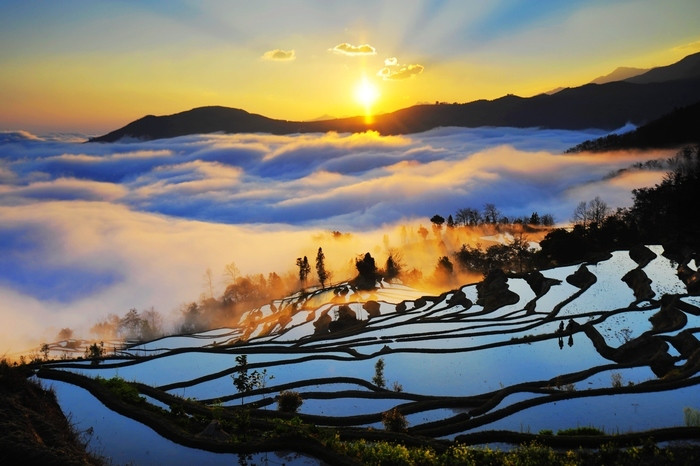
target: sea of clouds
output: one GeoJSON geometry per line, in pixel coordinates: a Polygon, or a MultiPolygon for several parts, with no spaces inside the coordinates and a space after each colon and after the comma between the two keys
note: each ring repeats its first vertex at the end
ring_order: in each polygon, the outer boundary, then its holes
{"type": "Polygon", "coordinates": [[[358,134],[309,134],[282,136],[259,134],[207,134],[146,142],[86,143],[74,136],[39,137],[23,132],[0,132],[0,318],[4,324],[0,334],[0,354],[25,350],[28,342],[51,341],[61,327],[85,329],[109,313],[121,315],[131,307],[141,309],[153,306],[163,314],[175,313],[181,304],[196,300],[205,287],[203,277],[206,268],[219,278],[225,265],[234,261],[243,274],[292,271],[297,257],[312,256],[322,246],[330,263],[339,267],[366,251],[377,253],[396,244],[397,225],[428,226],[432,214],[447,216],[464,207],[482,208],[485,203],[493,203],[507,216],[551,213],[557,222],[567,223],[577,203],[599,196],[613,207],[630,205],[633,188],[654,185],[664,174],[656,170],[623,170],[636,162],[670,156],[669,152],[593,154],[562,154],[565,149],[603,133],[595,132],[502,128],[442,128],[414,135],[382,136],[373,132],[358,134]],[[350,233],[339,238],[330,231],[350,233]]]}

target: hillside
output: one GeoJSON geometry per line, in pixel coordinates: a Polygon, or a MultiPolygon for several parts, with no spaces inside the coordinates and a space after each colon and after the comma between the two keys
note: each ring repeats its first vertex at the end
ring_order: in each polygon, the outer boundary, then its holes
{"type": "Polygon", "coordinates": [[[467,127],[494,126],[554,128],[559,129],[581,129],[596,128],[612,130],[629,123],[640,125],[655,119],[677,108],[700,101],[700,74],[698,70],[699,54],[695,54],[662,69],[654,69],[634,78],[602,84],[588,84],[580,87],[564,89],[551,95],[543,94],[527,98],[509,95],[493,100],[479,100],[463,104],[417,105],[390,113],[375,116],[370,124],[360,117],[304,122],[272,119],[238,109],[222,107],[203,107],[167,116],[146,116],[108,134],[90,139],[91,142],[112,142],[122,139],[134,139],[145,140],[174,137],[192,134],[218,132],[236,133],[243,132],[259,132],[275,134],[285,134],[334,131],[341,132],[357,132],[375,130],[383,134],[406,134],[426,131],[438,127],[452,126],[467,127]]]}
{"type": "Polygon", "coordinates": [[[586,151],[598,152],[614,150],[636,149],[672,148],[687,144],[700,144],[700,102],[691,105],[676,109],[672,112],[661,117],[630,132],[621,134],[612,134],[604,137],[586,141],[566,151],[570,153],[586,151]]]}

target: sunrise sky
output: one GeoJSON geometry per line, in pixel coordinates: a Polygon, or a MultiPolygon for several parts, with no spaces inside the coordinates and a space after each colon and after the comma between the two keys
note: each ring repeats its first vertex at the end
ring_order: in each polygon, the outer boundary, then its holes
{"type": "Polygon", "coordinates": [[[71,0],[51,2],[1,0],[0,13],[0,130],[73,131],[91,134],[104,133],[147,114],[169,114],[204,105],[220,105],[241,108],[275,118],[299,120],[387,112],[422,102],[465,102],[481,98],[495,98],[508,93],[529,96],[561,86],[581,85],[620,66],[649,67],[669,64],[700,49],[700,4],[697,0],[569,1],[409,1],[405,0],[339,1],[123,1],[71,0]]]}

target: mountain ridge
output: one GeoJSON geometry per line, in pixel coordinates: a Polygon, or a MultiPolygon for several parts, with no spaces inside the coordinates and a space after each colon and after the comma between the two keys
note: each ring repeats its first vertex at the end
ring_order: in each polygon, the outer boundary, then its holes
{"type": "Polygon", "coordinates": [[[491,100],[482,99],[460,104],[419,104],[389,113],[373,116],[371,123],[361,116],[315,121],[295,121],[274,119],[240,109],[218,106],[200,107],[167,116],[145,116],[107,134],[90,139],[89,142],[113,142],[126,139],[149,140],[213,132],[287,134],[321,132],[361,132],[372,130],[385,134],[410,134],[447,126],[468,127],[491,126],[534,127],[575,130],[595,128],[613,130],[631,123],[639,126],[681,107],[700,101],[700,52],[666,67],[656,68],[627,80],[598,84],[591,83],[577,87],[564,89],[554,94],[542,94],[530,97],[522,97],[510,94],[491,100]]]}

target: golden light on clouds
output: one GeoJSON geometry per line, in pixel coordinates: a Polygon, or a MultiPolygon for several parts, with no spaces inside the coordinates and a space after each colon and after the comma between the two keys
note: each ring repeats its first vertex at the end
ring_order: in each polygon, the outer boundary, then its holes
{"type": "Polygon", "coordinates": [[[267,51],[263,54],[262,59],[266,60],[275,61],[293,61],[296,57],[294,49],[288,51],[280,49],[275,49],[267,51]]]}
{"type": "Polygon", "coordinates": [[[377,53],[374,47],[368,44],[364,44],[357,46],[352,45],[348,43],[341,43],[329,50],[335,53],[352,56],[367,55],[373,55],[377,53]]]}
{"type": "Polygon", "coordinates": [[[385,66],[378,71],[376,75],[386,80],[399,80],[409,78],[423,72],[424,66],[417,64],[404,65],[399,63],[397,57],[390,57],[385,60],[384,64],[385,66]]]}

